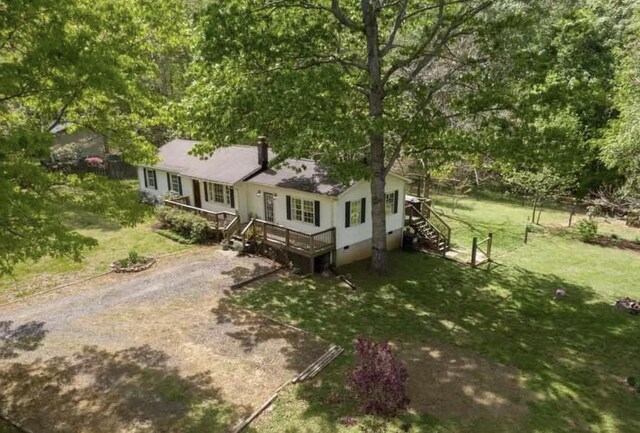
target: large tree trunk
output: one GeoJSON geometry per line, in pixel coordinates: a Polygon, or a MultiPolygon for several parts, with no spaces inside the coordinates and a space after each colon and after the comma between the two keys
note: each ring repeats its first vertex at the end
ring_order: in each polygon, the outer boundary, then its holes
{"type": "Polygon", "coordinates": [[[386,272],[386,226],[385,193],[386,176],[385,161],[384,132],[381,125],[384,112],[383,108],[384,90],[381,75],[381,63],[378,44],[378,26],[376,4],[375,0],[362,0],[362,11],[364,27],[367,41],[367,62],[369,78],[369,116],[373,119],[372,128],[369,133],[371,180],[372,210],[372,259],[371,264],[374,271],[381,274],[386,272]]]}

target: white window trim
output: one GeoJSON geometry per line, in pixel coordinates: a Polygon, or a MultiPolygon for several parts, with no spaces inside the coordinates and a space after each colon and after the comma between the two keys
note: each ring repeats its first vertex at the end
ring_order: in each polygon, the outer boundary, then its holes
{"type": "Polygon", "coordinates": [[[148,168],[144,170],[144,174],[146,178],[146,182],[147,188],[152,189],[157,189],[157,178],[156,171],[157,170],[148,168]]]}
{"type": "Polygon", "coordinates": [[[232,186],[211,182],[205,182],[205,187],[207,190],[207,202],[222,204],[231,207],[231,194],[235,194],[235,190],[232,186]],[[216,192],[217,189],[220,189],[220,193],[221,199],[218,199],[216,192]]]}
{"type": "Polygon", "coordinates": [[[361,207],[362,203],[362,199],[351,201],[350,208],[350,227],[356,226],[362,224],[362,209],[361,207]],[[356,214],[355,209],[358,209],[356,214]]]}
{"type": "Polygon", "coordinates": [[[291,197],[291,220],[307,224],[315,225],[316,218],[315,211],[315,201],[296,197],[291,197]],[[310,221],[307,220],[310,215],[310,221]]]}
{"type": "Polygon", "coordinates": [[[175,173],[169,173],[169,179],[170,183],[168,186],[168,190],[173,193],[178,194],[180,194],[180,181],[181,183],[180,175],[175,173]],[[176,189],[174,189],[174,188],[174,179],[176,183],[176,185],[175,183],[176,189]]]}
{"type": "Polygon", "coordinates": [[[394,214],[395,196],[395,191],[393,191],[389,193],[385,193],[385,211],[386,215],[390,215],[394,214]]]}

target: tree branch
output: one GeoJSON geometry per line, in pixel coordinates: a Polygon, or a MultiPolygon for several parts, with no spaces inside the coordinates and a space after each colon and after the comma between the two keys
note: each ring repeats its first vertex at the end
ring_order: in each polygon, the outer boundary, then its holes
{"type": "Polygon", "coordinates": [[[392,49],[397,33],[405,19],[405,16],[408,4],[408,0],[400,0],[400,5],[396,15],[396,19],[394,23],[392,30],[384,46],[380,50],[380,57],[383,57],[392,49]]]}

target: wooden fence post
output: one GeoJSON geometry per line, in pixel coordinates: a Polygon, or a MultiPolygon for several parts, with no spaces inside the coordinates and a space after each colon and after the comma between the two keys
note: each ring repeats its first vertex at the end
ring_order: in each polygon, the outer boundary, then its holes
{"type": "Polygon", "coordinates": [[[476,267],[477,244],[477,237],[474,237],[473,240],[472,244],[471,263],[472,267],[476,267]]]}
{"type": "Polygon", "coordinates": [[[486,255],[487,253],[487,258],[490,262],[491,258],[491,252],[492,246],[493,234],[491,233],[488,234],[487,248],[486,255]]]}
{"type": "Polygon", "coordinates": [[[572,220],[575,213],[576,206],[575,202],[572,207],[569,219],[568,226],[570,228],[572,224],[572,220]]]}
{"type": "Polygon", "coordinates": [[[527,244],[528,240],[529,226],[527,223],[525,226],[525,232],[524,243],[527,244]]]}

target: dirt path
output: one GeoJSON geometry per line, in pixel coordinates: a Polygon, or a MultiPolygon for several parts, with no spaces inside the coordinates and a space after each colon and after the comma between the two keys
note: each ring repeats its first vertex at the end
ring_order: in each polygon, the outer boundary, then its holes
{"type": "Polygon", "coordinates": [[[220,430],[257,406],[276,388],[320,354],[326,345],[254,315],[240,311],[227,302],[225,293],[233,282],[269,269],[270,263],[258,258],[236,257],[236,253],[209,248],[163,258],[154,269],[137,274],[113,274],[0,308],[0,412],[36,432],[111,432],[214,431],[217,425],[220,430]]]}

